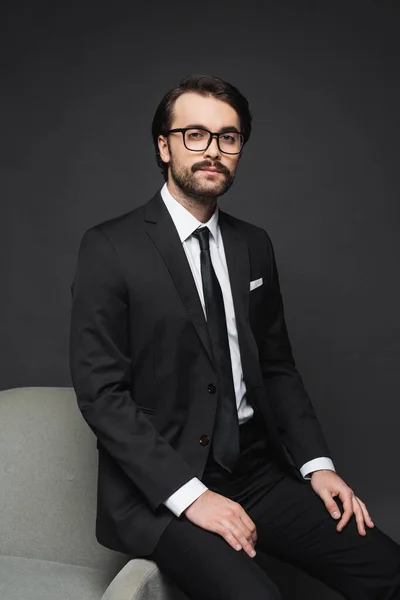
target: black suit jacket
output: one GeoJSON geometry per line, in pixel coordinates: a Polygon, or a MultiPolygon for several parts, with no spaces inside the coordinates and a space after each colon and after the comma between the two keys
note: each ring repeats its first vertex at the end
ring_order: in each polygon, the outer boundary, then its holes
{"type": "MultiPolygon", "coordinates": [[[[189,264],[174,224],[158,190],[150,201],[129,212],[88,229],[82,237],[72,288],[70,343],[70,368],[80,410],[98,439],[99,460],[98,471],[97,539],[103,545],[136,557],[151,553],[165,528],[174,516],[162,502],[192,477],[202,477],[210,446],[203,441],[212,436],[217,394],[212,393],[217,382],[208,339],[204,314],[189,264]]],[[[329,454],[323,434],[295,364],[285,323],[277,269],[271,240],[263,229],[236,218],[220,210],[219,219],[231,284],[244,378],[250,404],[261,414],[279,456],[294,476],[304,481],[298,470],[308,460],[329,454]],[[250,292],[250,281],[263,277],[263,284],[250,292]]]]}

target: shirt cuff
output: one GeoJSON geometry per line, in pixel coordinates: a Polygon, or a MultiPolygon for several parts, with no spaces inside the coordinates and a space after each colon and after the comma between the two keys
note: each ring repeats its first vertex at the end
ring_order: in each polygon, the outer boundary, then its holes
{"type": "Polygon", "coordinates": [[[320,457],[307,462],[300,469],[301,474],[304,479],[311,480],[311,474],[313,471],[325,469],[335,471],[335,468],[331,459],[327,457],[320,457]]]}
{"type": "Polygon", "coordinates": [[[197,478],[193,478],[183,485],[166,500],[162,503],[171,511],[178,517],[179,517],[184,510],[191,504],[203,493],[209,489],[197,478]]]}

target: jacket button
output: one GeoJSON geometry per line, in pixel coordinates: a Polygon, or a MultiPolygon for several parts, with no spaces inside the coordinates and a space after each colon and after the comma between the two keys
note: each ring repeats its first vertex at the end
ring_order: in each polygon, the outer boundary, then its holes
{"type": "Polygon", "coordinates": [[[208,386],[208,392],[211,394],[215,394],[216,390],[216,386],[212,383],[211,382],[208,386]]]}
{"type": "Polygon", "coordinates": [[[205,446],[209,444],[210,439],[208,435],[201,435],[199,441],[202,446],[205,446]]]}

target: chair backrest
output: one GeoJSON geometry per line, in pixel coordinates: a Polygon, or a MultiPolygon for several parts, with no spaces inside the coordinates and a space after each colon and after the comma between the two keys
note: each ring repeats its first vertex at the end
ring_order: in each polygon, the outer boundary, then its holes
{"type": "Polygon", "coordinates": [[[96,488],[97,482],[97,460],[96,439],[80,413],[73,388],[39,387],[25,387],[0,391],[0,554],[42,559],[112,570],[117,570],[128,560],[125,556],[102,547],[95,539],[96,488]]]}

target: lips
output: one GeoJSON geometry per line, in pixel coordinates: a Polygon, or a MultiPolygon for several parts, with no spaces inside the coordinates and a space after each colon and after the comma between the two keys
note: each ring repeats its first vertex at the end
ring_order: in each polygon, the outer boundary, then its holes
{"type": "Polygon", "coordinates": [[[210,167],[208,168],[202,168],[199,170],[214,172],[220,172],[218,173],[223,172],[218,169],[214,167],[210,167]]]}

